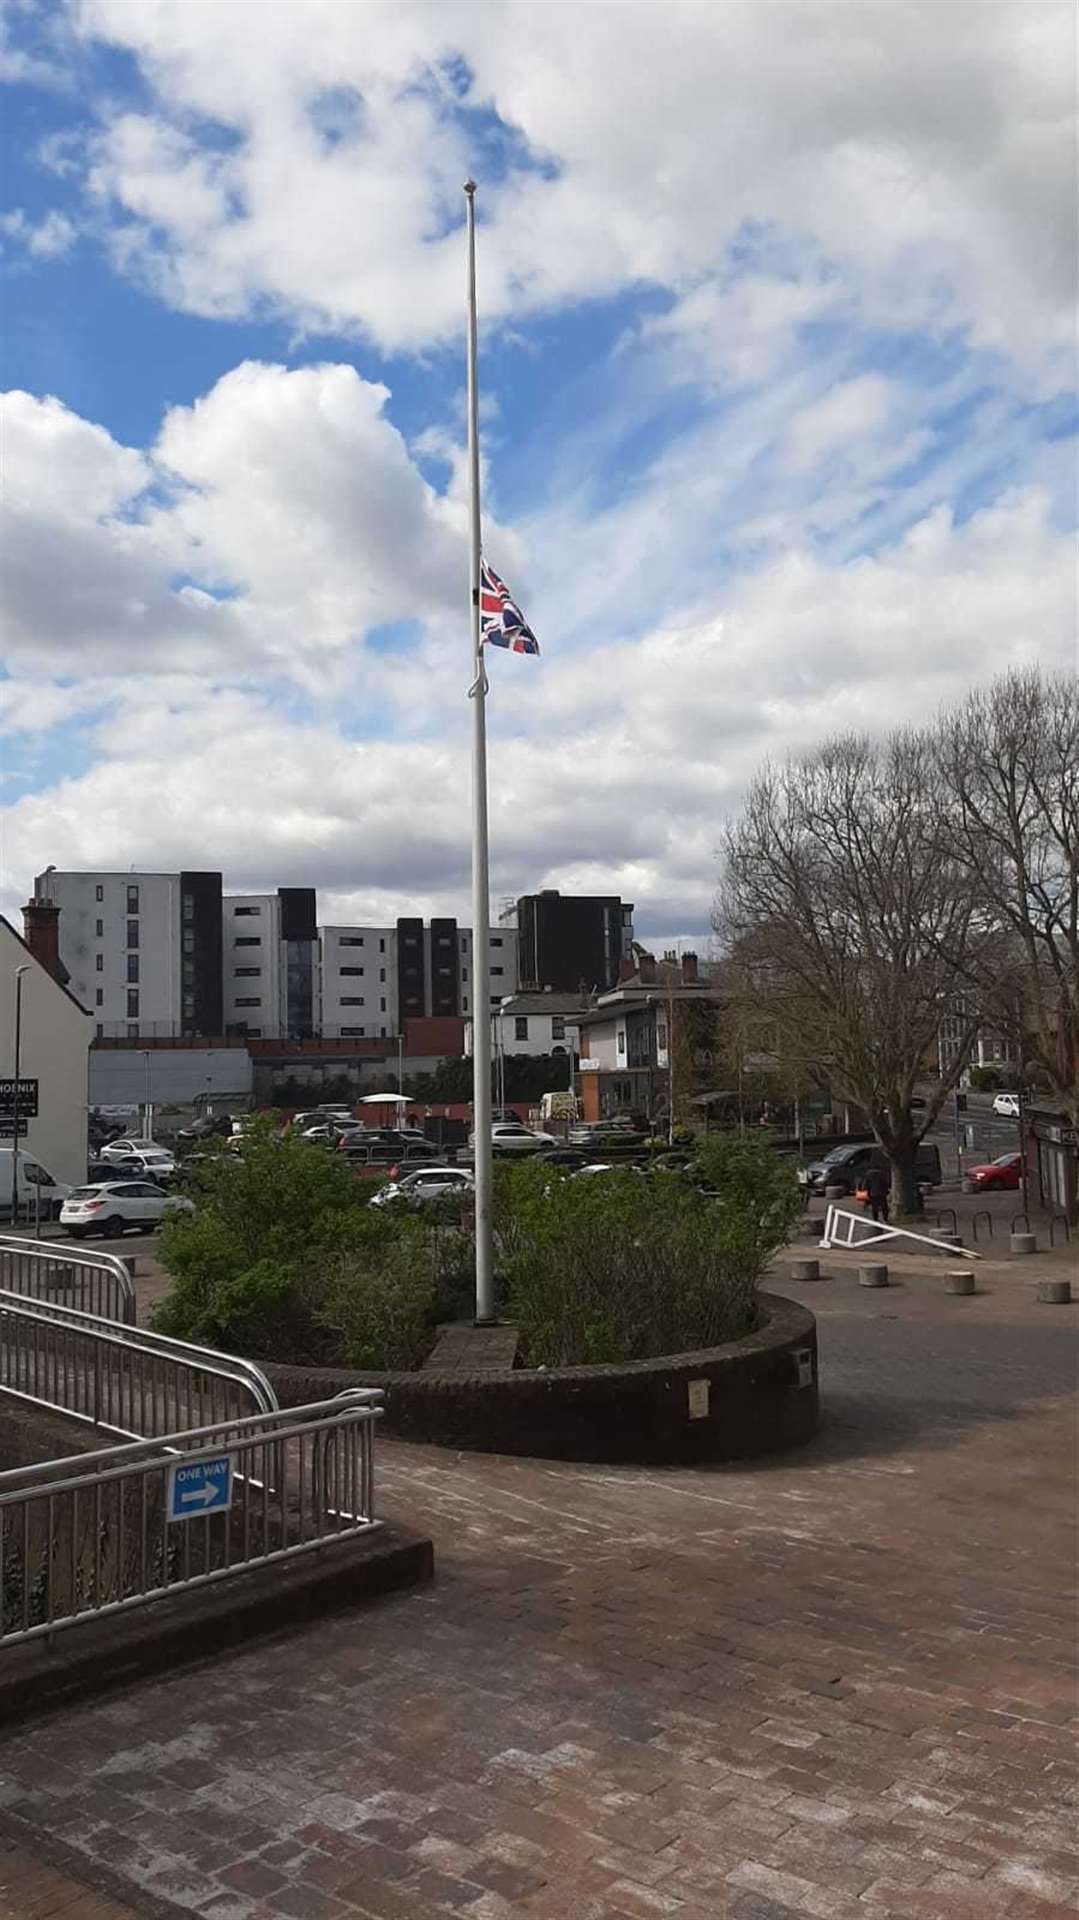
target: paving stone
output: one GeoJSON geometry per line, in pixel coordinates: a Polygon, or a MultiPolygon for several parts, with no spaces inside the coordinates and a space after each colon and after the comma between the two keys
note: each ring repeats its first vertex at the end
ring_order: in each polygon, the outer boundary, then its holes
{"type": "MultiPolygon", "coordinates": [[[[1078,1911],[1075,1630],[1065,1597],[1074,1565],[1074,1332],[999,1279],[970,1301],[946,1302],[936,1274],[878,1295],[839,1275],[819,1309],[825,1428],[812,1447],[756,1465],[699,1471],[614,1469],[465,1456],[378,1441],[382,1509],[434,1534],[440,1574],[433,1587],[233,1651],[214,1665],[156,1678],[0,1735],[0,1799],[29,1841],[36,1829],[64,1844],[78,1920],[142,1920],[145,1889],[166,1896],[154,1910],[229,1920],[593,1920],[895,1920],[907,1914],[926,1920],[1041,1920],[1078,1911]],[[99,1868],[128,1876],[131,1908],[102,1906],[77,1876],[99,1868]]],[[[0,1852],[0,1920],[61,1920],[25,1904],[59,1896],[34,1860],[6,1894],[0,1852]]]]}

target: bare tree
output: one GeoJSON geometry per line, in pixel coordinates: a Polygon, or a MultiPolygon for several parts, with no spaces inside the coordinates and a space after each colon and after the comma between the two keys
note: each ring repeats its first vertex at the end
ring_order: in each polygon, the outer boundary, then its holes
{"type": "Polygon", "coordinates": [[[1048,676],[1035,668],[1007,673],[940,722],[937,746],[950,803],[950,819],[956,858],[981,900],[980,912],[1005,930],[991,967],[975,945],[970,951],[970,999],[987,1021],[1013,1039],[1025,1065],[1039,1067],[1061,1109],[1079,1122],[1079,677],[1048,676]]]}
{"type": "Polygon", "coordinates": [[[751,787],[741,817],[727,828],[716,928],[760,1006],[766,1005],[791,1068],[825,1076],[833,1090],[862,1107],[891,1164],[893,1201],[900,1213],[919,1211],[914,1153],[961,1073],[978,1023],[973,1017],[948,1070],[938,1072],[938,1039],[942,1018],[956,1004],[983,945],[996,936],[975,911],[977,895],[968,869],[953,857],[941,760],[930,735],[900,731],[878,746],[854,735],[838,739],[807,758],[763,770],[751,787]],[[917,1084],[932,1082],[925,1109],[911,1108],[917,1084]]]}

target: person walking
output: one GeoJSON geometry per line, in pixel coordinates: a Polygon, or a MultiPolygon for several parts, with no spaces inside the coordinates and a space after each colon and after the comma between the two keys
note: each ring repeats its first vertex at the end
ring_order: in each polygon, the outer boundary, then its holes
{"type": "Polygon", "coordinates": [[[890,1193],[890,1177],[887,1169],[879,1164],[873,1163],[868,1168],[865,1180],[865,1190],[873,1221],[887,1225],[890,1193]]]}

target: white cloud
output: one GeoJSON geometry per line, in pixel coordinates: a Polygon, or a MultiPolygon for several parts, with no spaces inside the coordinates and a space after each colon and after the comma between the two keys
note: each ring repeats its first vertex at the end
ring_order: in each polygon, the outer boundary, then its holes
{"type": "Polygon", "coordinates": [[[66,215],[55,209],[49,211],[36,222],[19,207],[0,217],[0,233],[23,250],[33,259],[44,260],[57,259],[68,253],[76,240],[76,227],[66,215]]]}
{"type": "Polygon", "coordinates": [[[1036,362],[1067,351],[1074,337],[1074,10],[1063,0],[972,9],[890,0],[857,9],[815,5],[719,6],[699,0],[569,9],[523,0],[511,7],[437,5],[262,4],[254,34],[251,7],[226,1],[80,0],[80,31],[131,50],[154,88],[150,110],[107,118],[97,145],[91,185],[119,216],[119,254],[173,303],[203,313],[246,313],[266,300],[304,325],[364,329],[383,346],[415,348],[460,327],[460,181],[483,152],[462,106],[494,113],[518,144],[483,193],[482,302],[490,319],[649,282],[690,293],[741,229],[777,226],[861,278],[863,298],[892,324],[968,325],[975,338],[1036,362]],[[459,58],[472,70],[468,96],[461,100],[459,58]]]}
{"type": "Polygon", "coordinates": [[[877,435],[891,421],[896,395],[890,382],[878,375],[866,374],[841,383],[833,388],[822,398],[798,413],[791,422],[787,434],[787,457],[789,466],[796,472],[805,472],[834,451],[877,435]]]}

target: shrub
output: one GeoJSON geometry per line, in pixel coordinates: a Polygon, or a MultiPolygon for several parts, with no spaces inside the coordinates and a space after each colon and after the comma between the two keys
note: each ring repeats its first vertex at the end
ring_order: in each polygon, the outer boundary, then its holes
{"type": "Polygon", "coordinates": [[[226,1149],[201,1161],[188,1178],[197,1212],[169,1219],[162,1230],[161,1258],[175,1285],[153,1316],[161,1332],[261,1358],[312,1364],[343,1362],[374,1367],[415,1365],[429,1343],[436,1315],[439,1271],[432,1232],[411,1214],[367,1206],[371,1189],[355,1181],[349,1168],[323,1149],[261,1123],[246,1136],[242,1156],[226,1149]]]}
{"type": "Polygon", "coordinates": [[[537,1164],[499,1170],[496,1229],[509,1309],[520,1325],[525,1363],[535,1366],[622,1362],[709,1347],[751,1332],[760,1317],[755,1287],[766,1262],[801,1210],[796,1182],[759,1141],[724,1143],[723,1159],[708,1157],[708,1178],[724,1178],[724,1190],[712,1198],[679,1174],[616,1169],[607,1174],[571,1179],[537,1164]]]}

